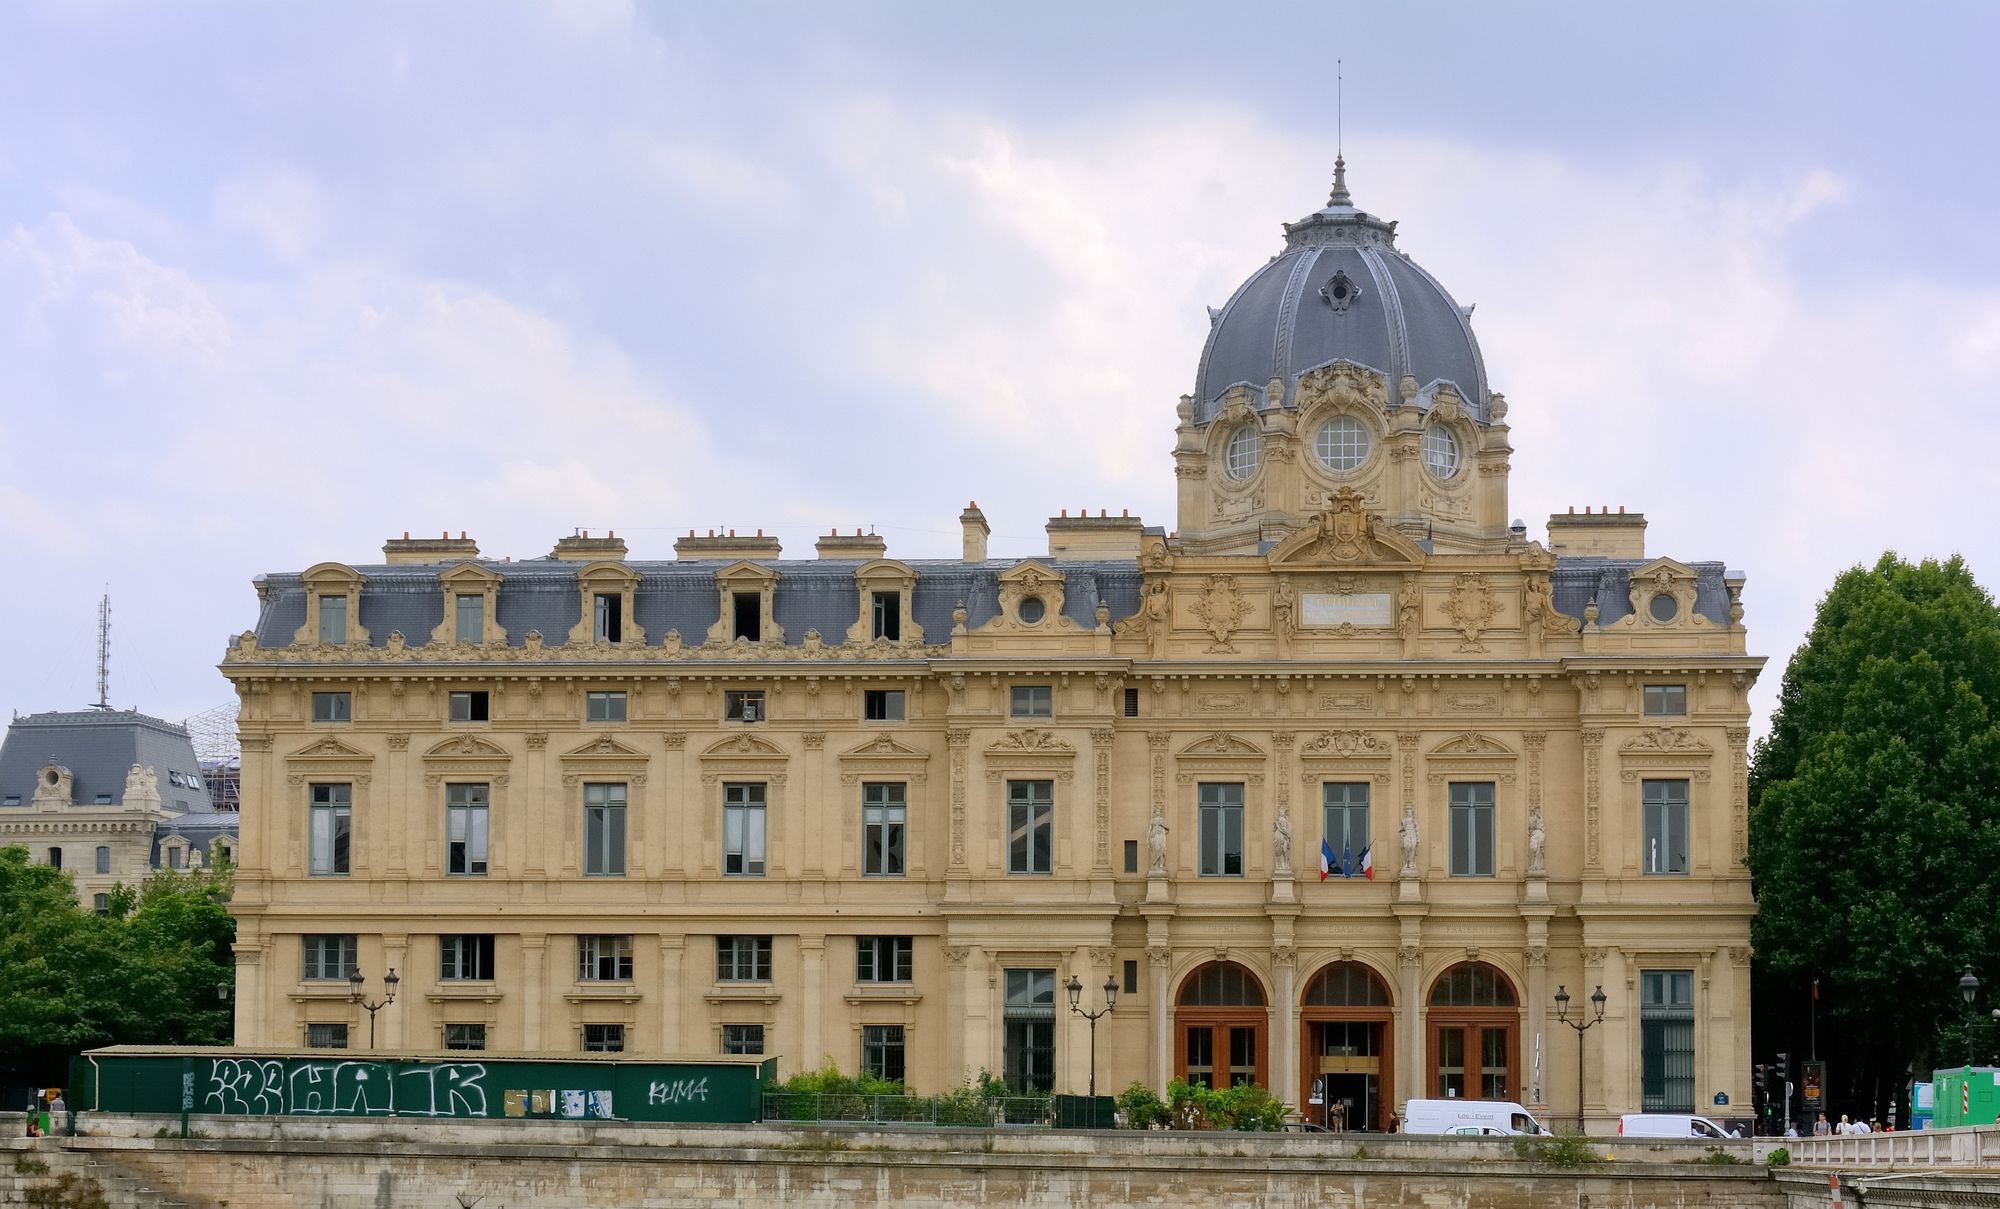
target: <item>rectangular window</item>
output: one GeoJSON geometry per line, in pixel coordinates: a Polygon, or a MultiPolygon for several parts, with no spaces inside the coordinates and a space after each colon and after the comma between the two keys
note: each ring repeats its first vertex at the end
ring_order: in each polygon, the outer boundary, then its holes
{"type": "Polygon", "coordinates": [[[1007,969],[1005,975],[1003,1074],[1006,1082],[1017,1094],[1044,1094],[1054,1086],[1056,981],[1053,969],[1007,969]]]}
{"type": "Polygon", "coordinates": [[[732,593],[733,639],[740,639],[755,643],[761,641],[761,622],[762,600],[761,593],[749,592],[732,593]]]}
{"type": "Polygon", "coordinates": [[[1122,970],[1123,974],[1123,993],[1130,995],[1138,993],[1139,989],[1139,964],[1137,960],[1128,959],[1123,962],[1122,970]]]}
{"type": "Polygon", "coordinates": [[[913,980],[913,938],[906,936],[865,936],[857,938],[857,983],[906,983],[913,980]]]}
{"type": "Polygon", "coordinates": [[[624,876],[626,871],[627,786],[622,783],[587,783],[584,787],[584,875],[589,876],[624,876]]]}
{"type": "Polygon", "coordinates": [[[768,936],[717,936],[717,982],[770,982],[772,975],[772,938],[768,936]]]}
{"type": "Polygon", "coordinates": [[[1642,1068],[1641,1111],[1687,1113],[1695,1111],[1695,1015],[1693,1001],[1693,972],[1685,970],[1641,970],[1641,1064],[1642,1068]]]}
{"type": "Polygon", "coordinates": [[[591,722],[627,722],[627,694],[622,691],[592,691],[587,694],[587,720],[591,722]]]}
{"type": "Polygon", "coordinates": [[[903,721],[905,717],[905,692],[901,690],[864,690],[864,721],[903,721]]]}
{"type": "Polygon", "coordinates": [[[348,1026],[344,1023],[307,1023],[305,1031],[305,1044],[307,1048],[324,1049],[348,1049],[348,1026]]]}
{"type": "Polygon", "coordinates": [[[761,1024],[723,1024],[721,1028],[722,1052],[726,1055],[762,1055],[765,1051],[765,1027],[761,1024]]]}
{"type": "Polygon", "coordinates": [[[487,1048],[486,1025],[482,1023],[447,1023],[442,1026],[443,1049],[450,1051],[482,1051],[487,1048]]]}
{"type": "Polygon", "coordinates": [[[1136,718],[1140,716],[1140,689],[1132,687],[1128,687],[1123,690],[1123,716],[1136,718]]]}
{"type": "Polygon", "coordinates": [[[314,692],[312,696],[312,720],[316,723],[344,723],[352,720],[352,695],[348,692],[314,692]]]}
{"type": "Polygon", "coordinates": [[[765,693],[761,690],[725,691],[724,716],[726,721],[757,722],[765,720],[765,693]]]}
{"type": "Polygon", "coordinates": [[[1323,783],[1323,834],[1334,858],[1357,870],[1362,854],[1371,845],[1369,811],[1369,786],[1366,782],[1354,783],[1323,783]]]}
{"type": "Polygon", "coordinates": [[[167,858],[167,868],[174,870],[178,870],[184,867],[185,861],[185,850],[177,846],[168,848],[164,851],[167,858]]]}
{"type": "Polygon", "coordinates": [[[47,854],[49,866],[59,870],[63,868],[63,849],[58,846],[48,847],[47,854]]]}
{"type": "Polygon", "coordinates": [[[584,1024],[583,1029],[583,1051],[588,1052],[623,1052],[625,1048],[625,1026],[621,1024],[584,1024]]]}
{"type": "Polygon", "coordinates": [[[457,642],[475,645],[483,645],[485,638],[484,621],[485,599],[482,594],[456,594],[456,612],[455,635],[457,642]]]}
{"type": "Polygon", "coordinates": [[[1658,780],[1642,780],[1643,843],[1642,867],[1645,874],[1685,874],[1689,872],[1689,783],[1686,779],[1658,780]]]}
{"type": "Polygon", "coordinates": [[[109,895],[105,893],[95,893],[93,897],[93,910],[96,915],[109,915],[109,895]]]}
{"type": "Polygon", "coordinates": [[[633,978],[633,938],[629,935],[586,935],[578,937],[578,971],[577,978],[579,982],[630,982],[633,978]]]}
{"type": "Polygon", "coordinates": [[[1489,782],[1453,782],[1449,787],[1450,875],[1457,877],[1489,877],[1495,875],[1495,786],[1489,782]]]}
{"type": "Polygon", "coordinates": [[[357,937],[352,934],[309,934],[301,937],[302,967],[302,979],[308,981],[346,981],[356,967],[358,946],[357,937]]]}
{"type": "Polygon", "coordinates": [[[902,783],[863,783],[863,800],[862,873],[867,876],[901,877],[905,875],[906,827],[906,786],[902,783]]]}
{"type": "Polygon", "coordinates": [[[107,846],[98,846],[95,851],[95,873],[100,874],[109,874],[111,870],[111,848],[107,846]]]}
{"type": "Polygon", "coordinates": [[[449,934],[440,936],[440,981],[491,981],[495,979],[495,936],[488,934],[449,934]]]}
{"type": "Polygon", "coordinates": [[[1648,717],[1682,717],[1687,715],[1686,686],[1681,684],[1648,684],[1643,687],[1643,714],[1648,717]]]}
{"type": "Polygon", "coordinates": [[[863,1072],[885,1080],[902,1082],[906,1074],[904,1025],[865,1025],[862,1030],[861,1068],[863,1072]]]}
{"type": "Polygon", "coordinates": [[[449,698],[449,717],[452,722],[485,722],[489,720],[489,692],[481,690],[451,692],[449,698]]]}
{"type": "Polygon", "coordinates": [[[342,876],[350,873],[351,823],[351,785],[344,784],[311,784],[310,791],[309,875],[317,876],[342,876]]]}
{"type": "Polygon", "coordinates": [[[1128,874],[1136,874],[1139,870],[1139,841],[1131,839],[1123,840],[1123,856],[1124,872],[1128,874]]]}
{"type": "Polygon", "coordinates": [[[594,595],[593,606],[593,639],[601,643],[622,643],[622,595],[614,593],[599,593],[594,595]]]}
{"type": "Polygon", "coordinates": [[[1243,787],[1241,783],[1203,783],[1199,785],[1199,872],[1201,876],[1243,876],[1243,787]]]}
{"type": "Polygon", "coordinates": [[[1053,820],[1053,782],[1046,780],[1008,781],[1008,873],[1013,874],[1052,874],[1053,820]]]}
{"type": "Polygon", "coordinates": [[[1012,687],[1010,697],[1010,715],[1017,718],[1048,718],[1052,716],[1052,687],[1047,685],[1023,685],[1012,687]]]}
{"type": "Polygon", "coordinates": [[[724,784],[723,873],[727,876],[763,877],[766,872],[766,808],[765,787],[763,783],[724,784]]]}
{"type": "Polygon", "coordinates": [[[447,784],[447,874],[484,877],[488,871],[488,786],[484,784],[447,784]]]}
{"type": "Polygon", "coordinates": [[[319,598],[319,638],[321,643],[331,645],[345,645],[347,638],[347,598],[343,595],[324,595],[319,598]]]}
{"type": "Polygon", "coordinates": [[[872,596],[871,617],[871,637],[893,642],[900,641],[901,596],[899,592],[873,592],[872,596]]]}

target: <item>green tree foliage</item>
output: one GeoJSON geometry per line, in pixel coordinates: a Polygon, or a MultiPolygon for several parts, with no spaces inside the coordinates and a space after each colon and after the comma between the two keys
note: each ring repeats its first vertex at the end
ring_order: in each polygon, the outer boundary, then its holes
{"type": "Polygon", "coordinates": [[[60,1074],[62,1058],[81,1049],[108,1044],[219,1044],[230,1040],[231,1005],[216,989],[232,986],[234,924],[226,909],[233,881],[227,871],[158,872],[135,893],[113,894],[119,909],[101,916],[79,907],[69,874],[31,861],[25,848],[0,848],[0,1064],[60,1074]]]}
{"type": "Polygon", "coordinates": [[[1801,990],[1816,976],[1827,984],[1821,1009],[1847,1041],[1850,1072],[1868,1065],[1895,1085],[1906,1064],[1927,1054],[1940,1026],[1955,1027],[1965,1010],[1956,991],[1960,967],[1971,963],[2000,991],[2000,918],[2000,612],[1961,561],[1908,563],[1888,553],[1872,568],[1854,567],[1840,576],[1820,605],[1814,626],[1787,670],[1770,736],[1758,747],[1752,765],[1749,858],[1760,904],[1752,935],[1763,971],[1801,990]]]}

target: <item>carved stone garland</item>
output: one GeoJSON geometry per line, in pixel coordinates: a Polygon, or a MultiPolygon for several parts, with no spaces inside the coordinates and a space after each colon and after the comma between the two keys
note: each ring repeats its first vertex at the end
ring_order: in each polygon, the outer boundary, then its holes
{"type": "Polygon", "coordinates": [[[1111,762],[1115,731],[1110,728],[1095,728],[1091,732],[1095,760],[1096,824],[1095,869],[1107,873],[1110,869],[1109,840],[1111,800],[1111,762]]]}
{"type": "Polygon", "coordinates": [[[1605,732],[1600,727],[1581,731],[1585,770],[1585,807],[1586,819],[1585,868],[1593,872],[1600,871],[1600,830],[1601,792],[1599,771],[1600,755],[1605,732]]]}
{"type": "Polygon", "coordinates": [[[1729,727],[1726,732],[1730,749],[1731,769],[1732,845],[1738,867],[1747,867],[1747,829],[1748,807],[1747,780],[1747,745],[1750,733],[1747,727],[1729,727]]]}
{"type": "Polygon", "coordinates": [[[970,730],[966,728],[949,728],[946,733],[950,765],[950,870],[963,872],[966,868],[965,846],[966,784],[970,730]]]}

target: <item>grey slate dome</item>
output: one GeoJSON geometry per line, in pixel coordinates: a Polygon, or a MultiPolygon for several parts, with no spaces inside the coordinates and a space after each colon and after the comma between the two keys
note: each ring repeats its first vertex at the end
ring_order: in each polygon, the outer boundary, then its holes
{"type": "Polygon", "coordinates": [[[1304,372],[1343,358],[1385,374],[1394,400],[1406,375],[1416,379],[1419,406],[1426,406],[1437,384],[1451,382],[1479,422],[1489,420],[1485,370],[1469,321],[1471,307],[1461,308],[1439,282],[1394,247],[1395,224],[1356,209],[1344,182],[1344,160],[1337,160],[1334,186],[1327,206],[1286,227],[1286,249],[1249,278],[1212,318],[1211,331],[1201,359],[1194,398],[1194,423],[1206,425],[1220,409],[1219,399],[1233,384],[1249,384],[1260,397],[1273,377],[1283,380],[1283,405],[1292,407],[1299,377],[1304,372]]]}

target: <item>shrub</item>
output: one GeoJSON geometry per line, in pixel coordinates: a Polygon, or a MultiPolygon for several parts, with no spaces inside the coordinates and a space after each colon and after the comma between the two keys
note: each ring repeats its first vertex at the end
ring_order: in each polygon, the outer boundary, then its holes
{"type": "Polygon", "coordinates": [[[1286,1113],[1284,1105],[1265,1088],[1251,1083],[1217,1090],[1177,1079],[1168,1085],[1167,1120],[1171,1128],[1194,1130],[1276,1131],[1283,1129],[1286,1113]]]}
{"type": "Polygon", "coordinates": [[[1167,1119],[1168,1105],[1145,1083],[1136,1080],[1116,1096],[1117,1107],[1124,1117],[1125,1127],[1133,1129],[1149,1129],[1167,1119]]]}
{"type": "Polygon", "coordinates": [[[1586,1137],[1578,1136],[1522,1135],[1512,1139],[1515,1155],[1522,1160],[1552,1167],[1570,1168],[1586,1166],[1603,1162],[1603,1156],[1586,1137]]]}
{"type": "Polygon", "coordinates": [[[1704,1155],[1691,1161],[1698,1163],[1713,1165],[1742,1165],[1745,1160],[1718,1147],[1711,1146],[1706,1148],[1704,1155]]]}
{"type": "Polygon", "coordinates": [[[1788,1148],[1778,1147],[1770,1151],[1767,1155],[1765,1161],[1769,1166],[1788,1166],[1791,1161],[1788,1148]]]}

